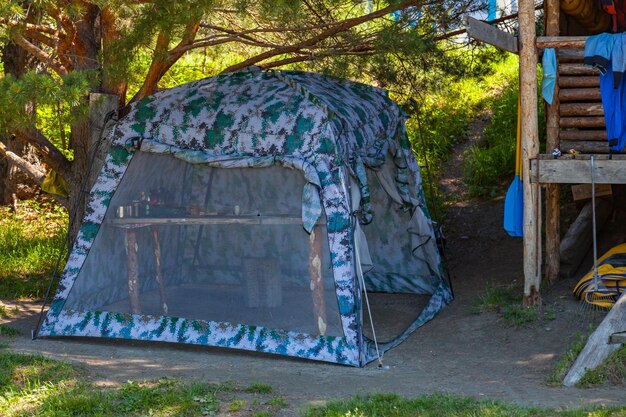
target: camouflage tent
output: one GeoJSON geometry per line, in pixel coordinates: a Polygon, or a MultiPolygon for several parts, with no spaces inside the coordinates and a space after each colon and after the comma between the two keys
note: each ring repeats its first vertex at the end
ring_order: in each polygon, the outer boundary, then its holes
{"type": "Polygon", "coordinates": [[[294,71],[263,71],[254,68],[188,83],[141,100],[110,131],[112,143],[107,160],[91,192],[88,208],[55,297],[39,332],[39,336],[88,336],[173,342],[251,350],[361,366],[399,343],[451,301],[451,291],[445,280],[422,188],[420,173],[405,132],[405,116],[383,90],[318,74],[294,71]],[[402,312],[383,293],[401,293],[402,312]],[[387,340],[374,342],[374,329],[387,340]]]}

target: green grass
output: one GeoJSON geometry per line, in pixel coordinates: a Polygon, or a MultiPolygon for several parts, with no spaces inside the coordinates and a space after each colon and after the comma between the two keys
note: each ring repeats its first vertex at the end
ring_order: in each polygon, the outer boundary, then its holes
{"type": "Polygon", "coordinates": [[[228,411],[235,412],[242,410],[247,404],[247,400],[235,399],[230,401],[227,407],[228,411]]]}
{"type": "MultiPolygon", "coordinates": [[[[249,405],[246,400],[236,397],[246,395],[234,383],[212,384],[196,382],[184,382],[167,378],[148,381],[129,381],[117,388],[99,388],[89,382],[83,369],[64,363],[37,356],[12,353],[6,350],[0,350],[0,415],[4,417],[41,416],[49,417],[72,416],[94,416],[102,417],[135,416],[167,417],[174,416],[210,416],[225,412],[245,411],[247,415],[275,415],[277,411],[285,405],[265,396],[259,401],[249,405]]],[[[266,395],[261,392],[255,395],[266,395]]]]}
{"type": "Polygon", "coordinates": [[[272,393],[273,389],[271,385],[259,382],[254,382],[244,389],[244,391],[248,393],[263,394],[268,394],[272,393]]]}
{"type": "Polygon", "coordinates": [[[436,395],[422,396],[411,399],[406,399],[394,394],[377,394],[365,397],[357,397],[344,401],[333,401],[324,406],[313,407],[304,412],[304,417],[447,417],[474,417],[479,416],[500,417],[551,417],[555,416],[572,417],[621,417],[626,416],[626,408],[604,408],[600,407],[568,410],[559,410],[520,406],[494,401],[479,401],[474,399],[447,395],[436,395]]]}
{"type": "Polygon", "coordinates": [[[574,340],[568,349],[556,363],[554,369],[546,379],[546,384],[550,386],[561,386],[564,378],[567,372],[585,346],[587,338],[577,333],[574,340]]]}
{"type": "Polygon", "coordinates": [[[527,307],[523,307],[519,305],[511,305],[503,307],[502,312],[502,317],[505,322],[510,326],[518,328],[527,326],[537,321],[538,317],[538,308],[534,306],[527,307]]]}
{"type": "Polygon", "coordinates": [[[601,366],[593,370],[588,370],[578,383],[578,386],[583,387],[592,387],[605,384],[616,385],[623,385],[626,381],[626,346],[622,346],[620,349],[614,352],[603,362],[601,366]]]}
{"type": "Polygon", "coordinates": [[[65,210],[52,204],[42,204],[32,201],[20,203],[17,213],[13,213],[6,207],[0,207],[0,299],[41,298],[47,288],[49,276],[55,265],[65,237],[67,222],[67,216],[65,210]]]}
{"type": "Polygon", "coordinates": [[[472,307],[472,313],[479,314],[489,312],[495,313],[499,315],[507,326],[518,328],[529,326],[540,319],[544,321],[550,321],[555,320],[556,316],[554,309],[548,309],[544,310],[535,306],[527,307],[523,307],[519,304],[521,290],[518,285],[512,284],[510,285],[488,285],[480,296],[476,298],[472,307]]]}
{"type": "Polygon", "coordinates": [[[517,285],[496,285],[490,284],[485,289],[482,294],[475,299],[472,310],[475,314],[478,314],[486,312],[500,312],[503,307],[519,301],[521,291],[517,285]]]}
{"type": "Polygon", "coordinates": [[[269,403],[272,405],[280,407],[286,407],[288,404],[287,400],[282,396],[275,396],[270,399],[269,403]]]}
{"type": "Polygon", "coordinates": [[[5,324],[0,324],[0,336],[14,337],[15,336],[20,335],[23,333],[18,329],[16,329],[5,324]]]}

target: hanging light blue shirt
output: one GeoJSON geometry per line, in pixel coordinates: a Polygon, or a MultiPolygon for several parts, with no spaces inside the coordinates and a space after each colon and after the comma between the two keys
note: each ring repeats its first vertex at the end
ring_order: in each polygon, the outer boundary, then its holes
{"type": "Polygon", "coordinates": [[[544,51],[542,61],[543,72],[542,85],[542,96],[547,103],[551,105],[553,101],[554,91],[556,83],[557,71],[556,55],[553,48],[546,48],[544,51]]]}

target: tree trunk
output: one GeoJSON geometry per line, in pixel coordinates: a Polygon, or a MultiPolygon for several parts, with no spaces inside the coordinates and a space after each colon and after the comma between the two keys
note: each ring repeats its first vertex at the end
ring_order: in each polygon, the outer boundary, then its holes
{"type": "MultiPolygon", "coordinates": [[[[14,195],[19,199],[27,199],[31,198],[36,194],[38,187],[36,183],[27,175],[6,158],[0,154],[0,205],[5,205],[12,204],[14,195]]],[[[31,69],[35,68],[36,64],[23,49],[12,43],[8,43],[2,50],[2,61],[5,73],[18,78],[31,69]]],[[[13,138],[2,138],[2,141],[9,150],[36,166],[43,168],[41,162],[37,156],[33,147],[13,138]]],[[[29,111],[34,112],[34,108],[29,111]]]]}

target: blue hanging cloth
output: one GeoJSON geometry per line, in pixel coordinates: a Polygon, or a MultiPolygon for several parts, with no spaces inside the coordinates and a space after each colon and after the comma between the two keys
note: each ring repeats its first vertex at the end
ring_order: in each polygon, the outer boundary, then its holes
{"type": "Polygon", "coordinates": [[[497,1],[498,0],[489,0],[488,7],[488,11],[487,22],[492,21],[496,19],[497,1]]]}
{"type": "Polygon", "coordinates": [[[556,55],[553,48],[546,48],[544,51],[542,61],[543,70],[542,89],[542,96],[547,103],[551,105],[553,101],[554,91],[556,83],[557,71],[556,55]]]}

